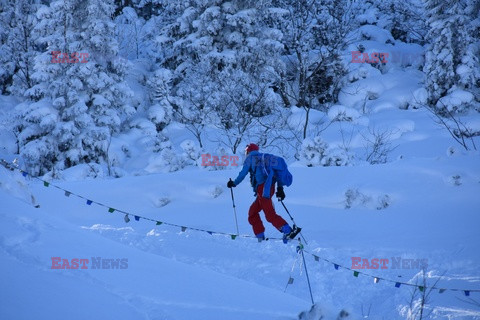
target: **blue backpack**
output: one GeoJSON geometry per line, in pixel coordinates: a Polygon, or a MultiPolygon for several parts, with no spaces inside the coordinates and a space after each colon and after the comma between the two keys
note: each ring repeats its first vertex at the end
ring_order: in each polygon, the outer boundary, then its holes
{"type": "Polygon", "coordinates": [[[265,175],[270,177],[270,172],[273,171],[273,176],[278,183],[283,186],[287,186],[287,187],[291,185],[293,181],[293,176],[289,171],[287,165],[285,161],[282,157],[267,153],[263,153],[261,157],[261,163],[262,169],[265,175]]]}

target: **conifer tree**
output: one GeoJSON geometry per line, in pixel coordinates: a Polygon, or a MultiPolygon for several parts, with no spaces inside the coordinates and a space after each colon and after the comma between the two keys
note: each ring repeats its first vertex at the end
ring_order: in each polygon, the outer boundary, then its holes
{"type": "Polygon", "coordinates": [[[480,65],[478,55],[480,51],[480,42],[478,17],[480,12],[479,4],[471,1],[461,0],[449,0],[445,1],[433,0],[426,0],[425,4],[427,12],[429,29],[427,36],[429,47],[426,53],[426,61],[424,69],[426,76],[426,87],[429,95],[428,104],[440,114],[444,115],[449,112],[461,112],[471,109],[478,108],[480,80],[480,65]],[[452,103],[448,96],[461,89],[466,100],[460,104],[452,103]]]}
{"type": "Polygon", "coordinates": [[[114,25],[111,18],[114,9],[111,1],[101,1],[91,0],[82,2],[69,0],[58,0],[40,8],[37,13],[39,21],[35,29],[36,34],[45,48],[44,52],[35,58],[34,72],[32,76],[36,83],[32,88],[26,91],[27,102],[18,106],[17,109],[23,120],[17,127],[19,134],[21,152],[32,174],[42,174],[50,170],[63,169],[79,163],[101,162],[106,160],[109,142],[113,133],[118,132],[122,119],[122,112],[129,90],[124,81],[125,63],[118,58],[118,50],[114,35],[114,25]]]}
{"type": "Polygon", "coordinates": [[[33,31],[37,21],[35,13],[39,6],[36,1],[30,0],[9,0],[0,5],[0,78],[2,85],[1,91],[5,93],[10,93],[18,96],[22,96],[24,91],[32,87],[34,83],[32,78],[33,70],[33,59],[38,53],[38,47],[33,31]]]}

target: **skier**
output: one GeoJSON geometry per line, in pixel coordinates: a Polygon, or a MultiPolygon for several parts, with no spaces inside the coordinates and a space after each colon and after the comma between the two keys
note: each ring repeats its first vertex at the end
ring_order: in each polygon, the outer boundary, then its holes
{"type": "MultiPolygon", "coordinates": [[[[230,179],[227,184],[227,188],[235,187],[242,182],[246,175],[250,172],[250,179],[256,198],[249,208],[248,216],[248,220],[252,227],[254,233],[259,240],[264,240],[265,236],[264,232],[265,228],[259,214],[261,210],[263,210],[267,221],[271,223],[274,227],[284,234],[283,238],[285,243],[299,233],[296,227],[294,231],[285,220],[275,212],[271,198],[274,193],[276,180],[267,179],[267,176],[261,166],[262,155],[259,151],[258,145],[251,143],[246,146],[245,152],[246,156],[242,169],[234,181],[230,179]]],[[[280,200],[285,199],[285,194],[282,186],[278,184],[276,195],[280,200]]]]}

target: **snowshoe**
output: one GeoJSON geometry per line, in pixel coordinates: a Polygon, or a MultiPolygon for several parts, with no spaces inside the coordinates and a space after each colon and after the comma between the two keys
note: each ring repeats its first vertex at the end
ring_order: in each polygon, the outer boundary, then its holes
{"type": "Polygon", "coordinates": [[[297,225],[293,225],[293,227],[289,234],[284,234],[283,238],[283,242],[286,243],[290,240],[295,239],[296,236],[300,233],[302,229],[301,228],[296,226],[297,225]]]}

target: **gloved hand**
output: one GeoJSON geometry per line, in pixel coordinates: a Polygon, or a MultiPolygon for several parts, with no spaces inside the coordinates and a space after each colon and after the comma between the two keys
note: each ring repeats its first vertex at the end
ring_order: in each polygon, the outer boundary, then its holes
{"type": "Polygon", "coordinates": [[[231,178],[227,183],[227,187],[230,188],[235,187],[236,186],[234,182],[233,180],[232,182],[231,178]]]}
{"type": "Polygon", "coordinates": [[[285,195],[284,190],[282,186],[278,186],[277,188],[276,197],[280,200],[278,201],[283,201],[285,199],[285,195]]]}

